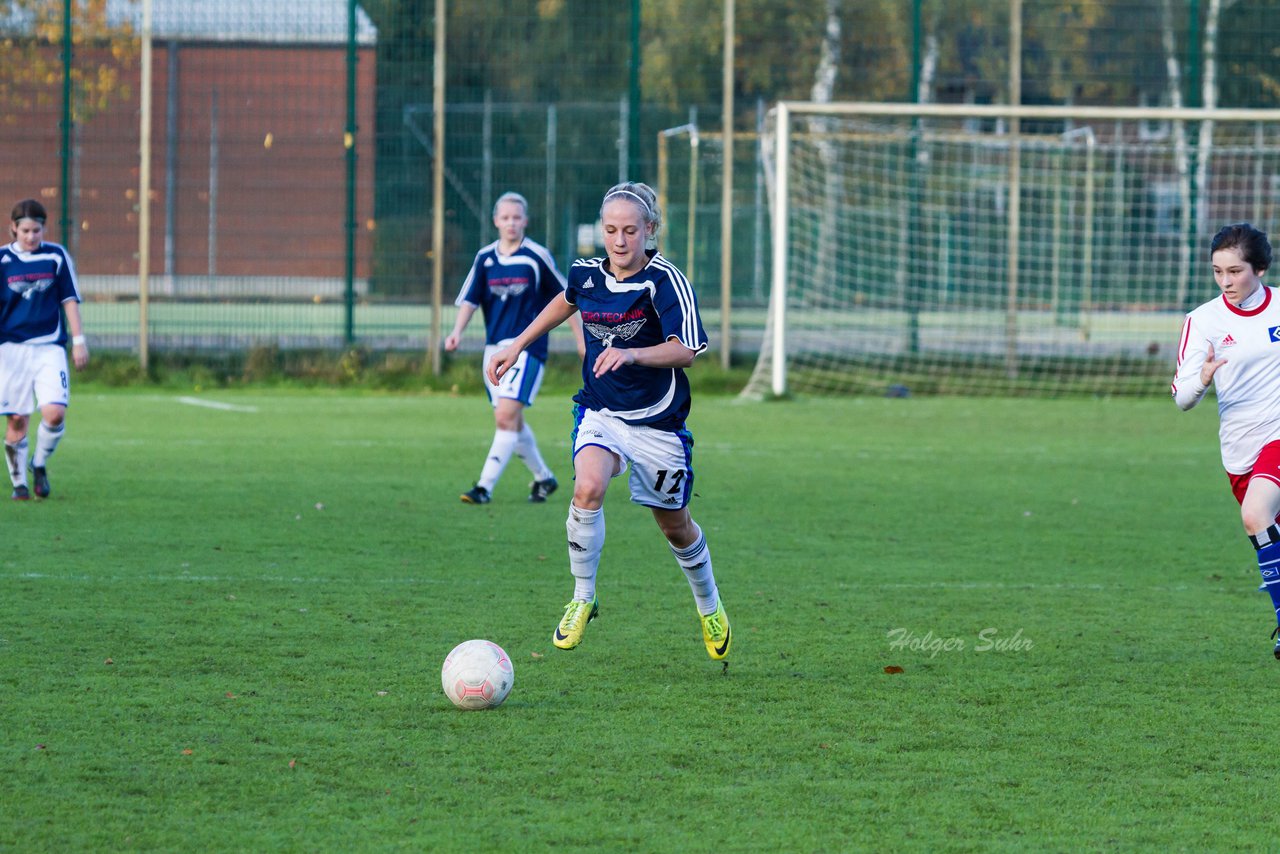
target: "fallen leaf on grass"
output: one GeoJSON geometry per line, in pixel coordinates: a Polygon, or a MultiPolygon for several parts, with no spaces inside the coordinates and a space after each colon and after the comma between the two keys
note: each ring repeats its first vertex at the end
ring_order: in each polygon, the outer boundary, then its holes
{"type": "Polygon", "coordinates": [[[105,659],[104,664],[105,665],[109,666],[114,664],[114,662],[112,658],[109,657],[105,659]]]}
{"type": "Polygon", "coordinates": [[[296,759],[290,759],[288,765],[289,769],[294,769],[296,765],[296,759]]]}
{"type": "Polygon", "coordinates": [[[189,748],[182,750],[182,755],[193,755],[193,750],[189,748]]]}
{"type": "Polygon", "coordinates": [[[46,749],[46,745],[42,743],[41,744],[37,744],[34,749],[39,751],[44,750],[46,749]]]}
{"type": "Polygon", "coordinates": [[[904,669],[902,667],[895,665],[890,665],[883,668],[886,674],[899,674],[904,673],[904,669]]]}
{"type": "Polygon", "coordinates": [[[537,652],[531,652],[531,658],[536,659],[541,659],[545,656],[541,653],[537,652]]]}
{"type": "Polygon", "coordinates": [[[235,699],[236,695],[233,693],[228,691],[225,695],[227,699],[235,699]]]}

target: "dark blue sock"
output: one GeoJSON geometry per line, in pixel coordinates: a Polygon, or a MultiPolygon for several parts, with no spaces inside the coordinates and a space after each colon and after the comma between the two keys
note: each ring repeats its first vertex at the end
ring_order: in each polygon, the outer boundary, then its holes
{"type": "Polygon", "coordinates": [[[1277,625],[1280,625],[1280,541],[1273,541],[1257,549],[1257,557],[1264,587],[1271,597],[1277,616],[1277,625]]]}

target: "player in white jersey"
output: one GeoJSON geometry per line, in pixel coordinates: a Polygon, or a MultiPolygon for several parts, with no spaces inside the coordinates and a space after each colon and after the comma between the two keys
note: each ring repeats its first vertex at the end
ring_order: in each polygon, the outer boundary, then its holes
{"type": "MultiPolygon", "coordinates": [[[[530,323],[551,299],[562,293],[566,283],[548,250],[525,236],[528,220],[526,199],[516,192],[506,192],[496,201],[492,218],[500,239],[479,250],[456,301],[458,312],[454,327],[443,343],[447,352],[457,350],[463,332],[477,309],[482,310],[487,331],[482,372],[490,357],[530,323]]],[[[485,382],[494,413],[495,431],[481,474],[473,488],[460,496],[465,504],[484,504],[490,502],[493,490],[513,453],[524,461],[533,475],[528,501],[542,503],[559,485],[541,454],[534,434],[524,417],[524,408],[533,404],[540,388],[549,348],[545,334],[522,355],[520,365],[497,384],[485,382]]],[[[584,355],[581,327],[575,318],[573,325],[580,357],[584,355]]]]}
{"type": "Polygon", "coordinates": [[[574,490],[566,524],[570,569],[576,587],[552,638],[555,646],[568,650],[580,644],[588,623],[599,614],[596,579],[605,538],[603,502],[610,481],[630,470],[629,485],[633,502],[649,507],[690,585],[701,622],[705,647],[713,661],[726,658],[731,642],[730,624],[721,600],[703,530],[693,520],[687,507],[692,495],[692,436],[684,424],[690,407],[689,383],[683,371],[707,345],[693,290],[684,274],[654,249],[662,218],[653,189],[642,183],[619,183],[604,195],[600,215],[608,256],[574,263],[564,295],[553,300],[511,344],[493,356],[487,368],[489,381],[496,383],[517,364],[525,348],[564,321],[580,313],[586,334],[587,356],[583,365],[583,387],[575,397],[574,490]]]}
{"type": "Polygon", "coordinates": [[[34,494],[47,499],[51,491],[47,470],[48,461],[64,435],[66,409],[69,402],[69,382],[66,347],[69,333],[75,367],[83,370],[90,358],[79,311],[80,294],[71,257],[61,245],[43,241],[47,212],[39,201],[28,199],[18,202],[11,211],[11,243],[0,250],[0,372],[0,412],[6,416],[5,453],[15,501],[30,498],[27,477],[28,461],[32,469],[34,494]],[[41,419],[34,454],[29,456],[28,425],[38,402],[41,419]]]}
{"type": "Polygon", "coordinates": [[[1184,321],[1172,394],[1179,408],[1189,410],[1201,400],[1211,382],[1215,388],[1219,412],[1221,457],[1235,497],[1240,504],[1243,527],[1254,547],[1265,589],[1270,593],[1277,620],[1275,658],[1280,659],[1280,532],[1277,522],[1280,511],[1280,293],[1261,282],[1272,262],[1272,250],[1266,234],[1246,222],[1223,227],[1211,241],[1212,268],[1222,295],[1189,312],[1184,321]]]}

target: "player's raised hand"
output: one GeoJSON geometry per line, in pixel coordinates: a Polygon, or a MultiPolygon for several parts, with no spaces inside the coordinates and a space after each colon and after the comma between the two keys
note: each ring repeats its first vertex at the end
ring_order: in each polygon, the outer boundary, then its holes
{"type": "Polygon", "coordinates": [[[627,348],[606,347],[597,357],[593,366],[594,376],[600,377],[625,365],[632,364],[636,361],[635,351],[627,348]]]}
{"type": "Polygon", "coordinates": [[[1201,380],[1203,385],[1208,386],[1217,370],[1228,361],[1226,358],[1216,359],[1214,350],[1212,344],[1209,344],[1208,354],[1201,370],[1201,380]]]}

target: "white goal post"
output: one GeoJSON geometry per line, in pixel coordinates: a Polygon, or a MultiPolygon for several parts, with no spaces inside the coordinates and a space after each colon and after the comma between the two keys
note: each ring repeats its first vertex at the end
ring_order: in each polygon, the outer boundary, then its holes
{"type": "Polygon", "coordinates": [[[1207,264],[1207,242],[1223,223],[1247,220],[1270,231],[1280,215],[1280,110],[779,102],[763,141],[772,212],[771,283],[767,324],[756,368],[744,394],[757,397],[795,393],[1152,393],[1168,385],[1182,313],[1217,293],[1207,264]]]}

